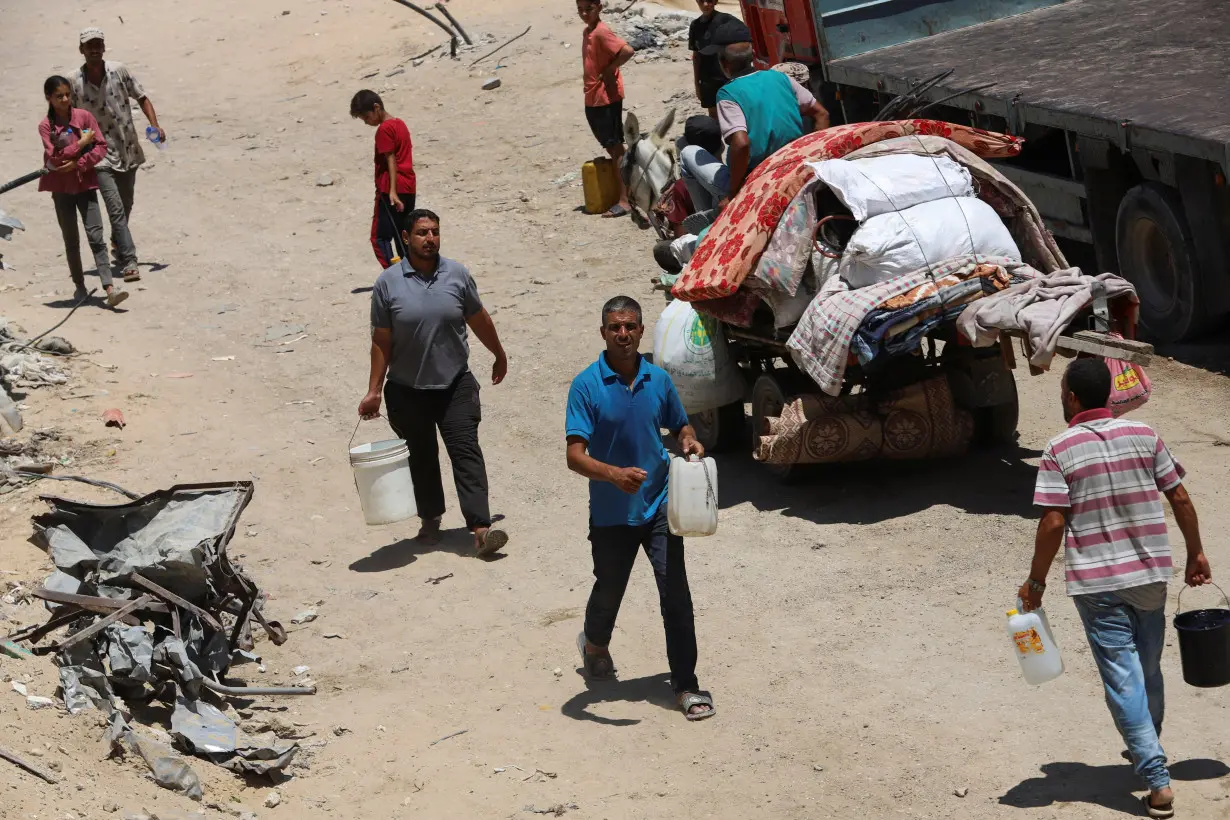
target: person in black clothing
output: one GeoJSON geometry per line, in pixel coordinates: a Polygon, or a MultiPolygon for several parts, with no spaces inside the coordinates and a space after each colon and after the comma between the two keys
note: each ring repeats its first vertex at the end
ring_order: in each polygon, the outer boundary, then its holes
{"type": "Polygon", "coordinates": [[[710,117],[716,118],[716,95],[719,89],[729,81],[720,64],[719,49],[710,48],[713,32],[721,26],[728,25],[727,20],[741,24],[735,16],[716,10],[717,0],[696,0],[702,14],[690,24],[688,47],[693,53],[693,63],[695,90],[701,105],[707,109],[710,117]]]}

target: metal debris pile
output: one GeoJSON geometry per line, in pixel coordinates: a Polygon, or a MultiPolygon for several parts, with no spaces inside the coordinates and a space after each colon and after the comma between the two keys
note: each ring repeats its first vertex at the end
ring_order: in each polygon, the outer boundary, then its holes
{"type": "Polygon", "coordinates": [[[113,751],[129,751],[146,761],[158,783],[199,799],[202,787],[191,767],[164,744],[139,733],[131,721],[155,700],[174,707],[168,731],[176,748],[239,773],[264,774],[285,769],[300,747],[281,741],[272,733],[249,737],[217,705],[226,697],[314,694],[315,687],[258,688],[224,684],[231,665],[256,660],[252,630],[255,622],[277,646],[286,641],[286,630],[263,615],[266,596],[227,556],[226,548],[253,493],[252,482],[176,486],[121,505],[96,505],[43,496],[51,511],[34,518],[36,542],[48,552],[57,569],[32,595],[44,602],[52,617],[45,624],[28,627],[8,637],[15,642],[28,642],[34,655],[53,654],[59,667],[62,699],[71,714],[94,706],[107,714],[113,751]]]}
{"type": "Polygon", "coordinates": [[[73,452],[63,434],[54,427],[31,431],[24,438],[0,436],[0,497],[29,484],[29,474],[46,475],[58,467],[68,466],[74,462],[73,452]]]}
{"type": "Polygon", "coordinates": [[[8,389],[28,389],[68,383],[69,375],[59,368],[55,360],[43,353],[67,355],[77,352],[72,344],[61,337],[51,336],[39,339],[27,348],[22,328],[11,320],[0,316],[0,379],[8,389]]]}
{"type": "Polygon", "coordinates": [[[66,384],[70,378],[47,353],[55,355],[69,355],[77,352],[72,344],[61,337],[48,336],[29,342],[23,341],[25,334],[21,327],[0,315],[0,438],[20,432],[23,425],[20,411],[11,393],[40,387],[66,384]]]}

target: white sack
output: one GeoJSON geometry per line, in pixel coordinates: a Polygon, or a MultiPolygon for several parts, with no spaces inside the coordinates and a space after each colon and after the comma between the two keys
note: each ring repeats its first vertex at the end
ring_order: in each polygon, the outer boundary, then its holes
{"type": "Polygon", "coordinates": [[[834,159],[809,164],[820,178],[850,210],[860,224],[879,215],[954,196],[972,197],[974,192],[971,174],[965,167],[945,156],[921,156],[913,154],[897,154],[886,156],[852,160],[834,159]]]}
{"type": "Polygon", "coordinates": [[[870,286],[897,276],[933,266],[957,256],[972,255],[1005,257],[1020,261],[1020,251],[1001,219],[989,205],[971,196],[942,199],[915,206],[899,213],[887,213],[871,218],[854,233],[844,251],[840,267],[841,277],[854,289],[870,286]]]}
{"type": "Polygon", "coordinates": [[[743,380],[737,366],[731,358],[717,320],[697,313],[690,303],[674,299],[667,306],[656,323],[654,333],[653,361],[669,374],[686,411],[691,414],[717,408],[743,400],[743,380]]]}

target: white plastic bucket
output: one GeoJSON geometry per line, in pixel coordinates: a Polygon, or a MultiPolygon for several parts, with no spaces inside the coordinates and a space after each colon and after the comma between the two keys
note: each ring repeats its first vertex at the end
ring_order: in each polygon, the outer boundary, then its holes
{"type": "Polygon", "coordinates": [[[381,525],[402,521],[417,514],[408,458],[408,447],[404,439],[394,439],[359,445],[349,450],[350,463],[367,525],[381,525]]]}

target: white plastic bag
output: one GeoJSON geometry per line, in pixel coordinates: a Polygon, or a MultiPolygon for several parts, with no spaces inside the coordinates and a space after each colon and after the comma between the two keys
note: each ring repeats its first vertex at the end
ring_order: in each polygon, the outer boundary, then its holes
{"type": "Polygon", "coordinates": [[[743,400],[743,379],[727,349],[724,336],[720,333],[717,320],[700,314],[687,302],[675,299],[668,304],[655,325],[653,354],[655,363],[670,375],[686,411],[690,414],[717,408],[743,400]]]}
{"type": "Polygon", "coordinates": [[[853,235],[847,244],[841,260],[840,273],[851,289],[866,287],[903,274],[934,266],[948,259],[964,255],[998,256],[1020,261],[1020,251],[1001,219],[991,206],[974,197],[951,197],[915,206],[899,213],[888,213],[870,218],[853,235]]]}
{"type": "Polygon", "coordinates": [[[832,159],[810,164],[817,175],[849,209],[859,224],[879,215],[954,196],[969,197],[974,195],[971,174],[965,167],[944,156],[922,156],[911,154],[898,154],[856,160],[832,159]]]}

